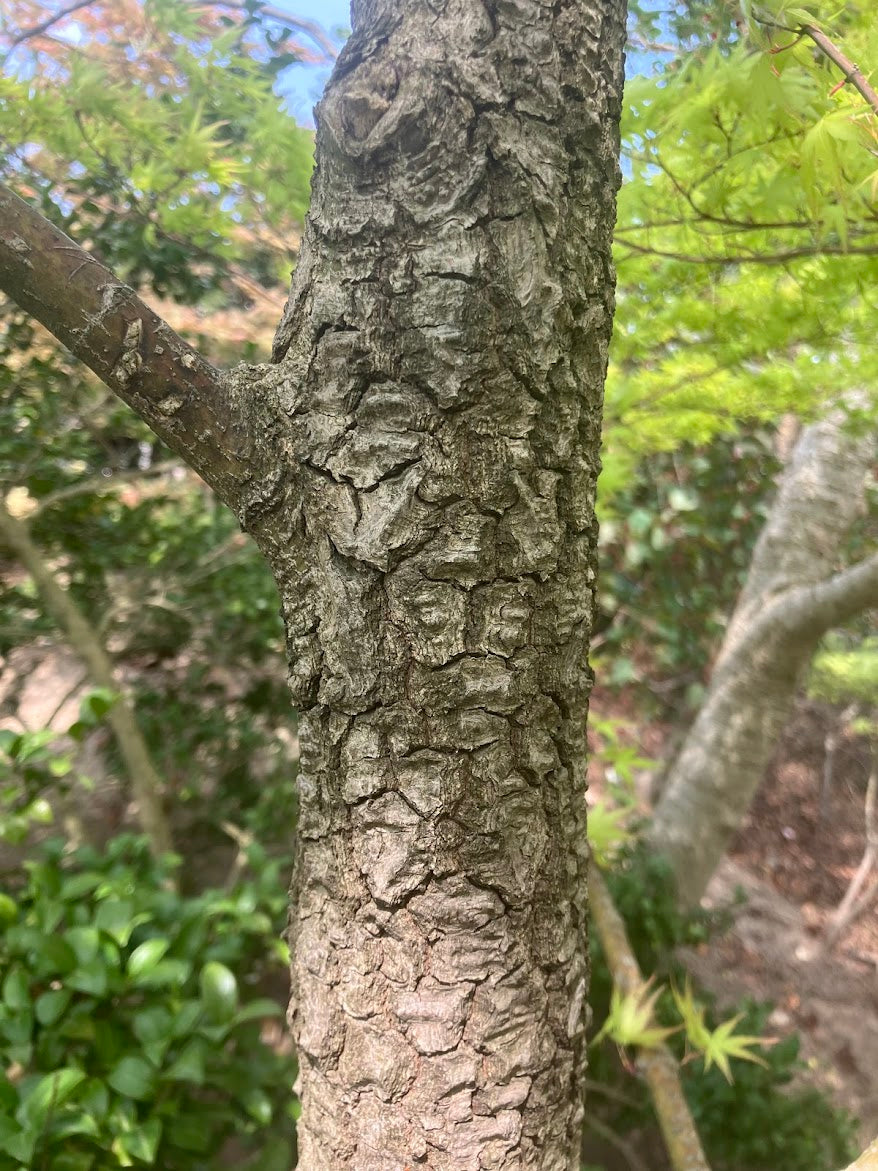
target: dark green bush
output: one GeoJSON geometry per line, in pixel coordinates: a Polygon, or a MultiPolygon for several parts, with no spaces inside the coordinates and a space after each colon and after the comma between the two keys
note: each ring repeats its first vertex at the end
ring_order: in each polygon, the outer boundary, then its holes
{"type": "Polygon", "coordinates": [[[257,850],[250,856],[256,879],[240,880],[233,888],[184,899],[172,887],[176,860],[155,863],[141,838],[126,836],[113,840],[102,856],[89,847],[67,853],[60,842],[48,843],[26,867],[26,879],[1,896],[0,982],[0,1167],[55,1171],[110,1171],[122,1167],[149,1166],[168,1171],[206,1171],[217,1167],[223,1147],[235,1139],[235,1166],[287,1171],[293,1158],[294,1061],[289,1054],[277,1052],[262,1036],[266,1019],[283,1014],[277,1001],[257,996],[260,984],[285,973],[285,947],[278,939],[287,901],[278,867],[257,850]]]}
{"type": "MultiPolygon", "coordinates": [[[[684,1068],[684,1089],[713,1171],[835,1171],[849,1162],[856,1153],[856,1125],[847,1113],[838,1109],[814,1088],[791,1087],[793,1076],[804,1067],[799,1060],[799,1037],[791,1036],[760,1053],[767,1065],[734,1062],[734,1080],[730,1085],[714,1067],[706,1074],[700,1062],[684,1068]]],[[[766,1034],[770,1005],[747,1002],[738,1008],[745,1013],[738,1027],[743,1034],[766,1034]]]]}

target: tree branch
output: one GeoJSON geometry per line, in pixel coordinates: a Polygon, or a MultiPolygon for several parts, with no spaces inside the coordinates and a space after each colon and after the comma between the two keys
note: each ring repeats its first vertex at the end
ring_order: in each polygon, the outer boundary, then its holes
{"type": "MultiPolygon", "coordinates": [[[[45,562],[40,551],[31,539],[26,525],[11,514],[0,495],[0,537],[11,548],[35,583],[49,616],[64,633],[72,649],[84,664],[94,685],[118,693],[120,690],[113,666],[93,628],[68,592],[62,588],[45,562]]],[[[162,780],[154,765],[128,699],[122,695],[108,710],[106,718],[114,734],[136,798],[140,821],[155,856],[159,857],[172,849],[171,835],[161,802],[162,780]]]]}
{"type": "Polygon", "coordinates": [[[74,2],[50,15],[43,21],[27,29],[22,30],[10,41],[10,49],[14,48],[28,40],[44,33],[55,24],[72,14],[90,4],[93,0],[74,0],[74,2]]]}
{"type": "Polygon", "coordinates": [[[278,22],[293,31],[303,33],[316,44],[330,60],[334,61],[338,55],[338,49],[319,24],[314,21],[287,13],[271,5],[260,3],[254,13],[243,0],[211,0],[209,6],[219,8],[243,11],[248,14],[259,15],[278,22]]]}
{"type": "Polygon", "coordinates": [[[639,254],[655,256],[693,264],[721,265],[726,264],[776,264],[807,257],[826,255],[853,256],[878,256],[878,245],[850,246],[823,244],[808,245],[774,252],[761,252],[710,256],[689,254],[659,249],[634,243],[628,240],[618,239],[618,245],[639,254]]]}
{"type": "Polygon", "coordinates": [[[786,635],[797,634],[803,630],[824,632],[873,607],[878,606],[878,552],[869,558],[814,585],[795,588],[784,593],[767,606],[763,618],[757,625],[765,636],[765,626],[770,623],[779,625],[786,635]]]}
{"type": "MultiPolygon", "coordinates": [[[[646,1078],[665,1143],[674,1171],[710,1171],[709,1166],[682,1090],[676,1061],[665,1045],[654,1049],[638,1051],[637,1065],[646,1078]]],[[[592,863],[589,867],[589,897],[591,914],[614,984],[623,995],[641,990],[644,981],[626,935],[624,924],[613,902],[609,891],[597,866],[592,863]]]]}
{"type": "Polygon", "coordinates": [[[836,65],[844,75],[842,84],[849,81],[878,116],[878,93],[870,86],[862,72],[856,64],[849,60],[824,32],[815,26],[807,23],[794,26],[780,24],[768,18],[754,13],[755,21],[764,26],[789,32],[799,37],[807,36],[814,42],[825,56],[836,65]]]}
{"type": "Polygon", "coordinates": [[[240,506],[243,485],[252,478],[253,439],[245,406],[222,374],[191,347],[110,271],[5,186],[0,186],[0,289],[50,331],[144,419],[154,432],[204,478],[230,507],[240,506]]]}
{"type": "Polygon", "coordinates": [[[806,635],[810,646],[814,646],[825,632],[870,608],[878,606],[878,552],[871,557],[816,584],[785,589],[766,600],[757,617],[731,651],[722,655],[715,669],[715,678],[740,672],[743,664],[753,661],[754,656],[767,655],[777,659],[779,646],[794,644],[797,650],[801,649],[801,641],[806,635]]]}
{"type": "Polygon", "coordinates": [[[63,501],[82,495],[95,494],[118,491],[128,483],[169,475],[181,466],[174,461],[164,461],[146,469],[114,470],[110,476],[100,475],[86,478],[56,490],[38,499],[35,508],[30,512],[28,517],[31,521],[48,509],[63,501]]]}

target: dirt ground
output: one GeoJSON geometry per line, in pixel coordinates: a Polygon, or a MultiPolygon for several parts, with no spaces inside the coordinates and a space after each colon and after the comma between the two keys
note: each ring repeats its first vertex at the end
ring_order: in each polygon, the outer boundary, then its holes
{"type": "Polygon", "coordinates": [[[727,861],[708,892],[712,900],[727,898],[737,883],[749,894],[748,902],[737,915],[733,932],[710,948],[712,954],[692,957],[693,970],[719,995],[757,994],[776,1003],[773,1025],[777,1031],[798,1030],[815,1079],[860,1120],[864,1143],[878,1134],[878,901],[850,926],[828,953],[821,948],[827,923],[843,897],[865,849],[864,797],[870,762],[869,747],[861,737],[841,736],[835,753],[832,779],[823,817],[820,810],[827,735],[834,728],[838,715],[826,705],[802,702],[791,721],[727,861]]]}
{"type": "MultiPolygon", "coordinates": [[[[776,1004],[770,1025],[777,1036],[799,1031],[808,1077],[860,1120],[863,1145],[878,1133],[878,900],[848,928],[829,952],[821,949],[824,931],[862,857],[865,844],[864,799],[871,754],[864,739],[844,734],[838,740],[824,817],[820,814],[827,736],[838,724],[838,713],[828,706],[804,701],[796,709],[733,848],[711,884],[707,902],[728,907],[742,891],[746,899],[735,908],[733,926],[727,933],[683,957],[695,976],[726,1007],[748,996],[776,1004]]],[[[639,729],[643,751],[660,758],[669,740],[668,729],[654,723],[639,729]]],[[[595,708],[602,715],[621,715],[616,704],[597,694],[595,708]]]]}

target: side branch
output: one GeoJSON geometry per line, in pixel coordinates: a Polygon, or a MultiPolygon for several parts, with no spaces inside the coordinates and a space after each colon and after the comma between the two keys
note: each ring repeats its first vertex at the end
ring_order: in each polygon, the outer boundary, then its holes
{"type": "Polygon", "coordinates": [[[746,647],[746,654],[765,644],[773,637],[788,640],[810,635],[814,641],[832,628],[867,610],[878,606],[878,552],[870,557],[816,584],[798,587],[785,591],[767,605],[738,651],[746,647]]]}
{"type": "MultiPolygon", "coordinates": [[[[798,40],[805,36],[811,39],[825,56],[843,73],[843,80],[836,89],[849,82],[869,105],[874,113],[878,116],[878,94],[869,84],[865,76],[856,64],[852,62],[822,30],[811,24],[806,23],[794,26],[780,24],[764,16],[754,15],[756,22],[766,27],[779,29],[796,34],[798,40]]],[[[782,49],[771,50],[776,53],[782,49]]]]}
{"type": "Polygon", "coordinates": [[[878,94],[869,84],[859,67],[848,59],[827,35],[815,26],[807,24],[800,27],[801,31],[811,39],[820,49],[842,72],[844,76],[844,82],[849,82],[870,106],[875,114],[878,115],[878,94]]]}
{"type": "Polygon", "coordinates": [[[186,342],[115,275],[6,187],[0,184],[0,289],[44,326],[145,420],[160,438],[200,474],[233,509],[240,502],[242,485],[250,478],[250,438],[241,407],[220,373],[186,342]]]}

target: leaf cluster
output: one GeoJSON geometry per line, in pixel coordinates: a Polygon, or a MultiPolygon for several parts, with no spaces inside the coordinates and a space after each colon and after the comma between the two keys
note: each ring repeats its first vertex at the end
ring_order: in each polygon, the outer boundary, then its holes
{"type": "Polygon", "coordinates": [[[276,940],[286,903],[276,869],[259,853],[250,858],[259,879],[240,881],[229,891],[208,891],[195,898],[180,897],[170,883],[177,861],[153,862],[143,839],[126,836],[112,840],[103,855],[88,847],[69,853],[56,841],[27,863],[24,883],[10,886],[0,902],[4,925],[0,946],[0,1144],[5,1166],[64,1171],[113,1171],[121,1167],[153,1166],[182,1171],[213,1165],[232,1135],[246,1155],[245,1166],[286,1169],[292,1157],[292,1058],[263,1040],[264,1023],[282,1012],[275,1002],[254,994],[260,982],[286,967],[285,948],[276,940]]]}

